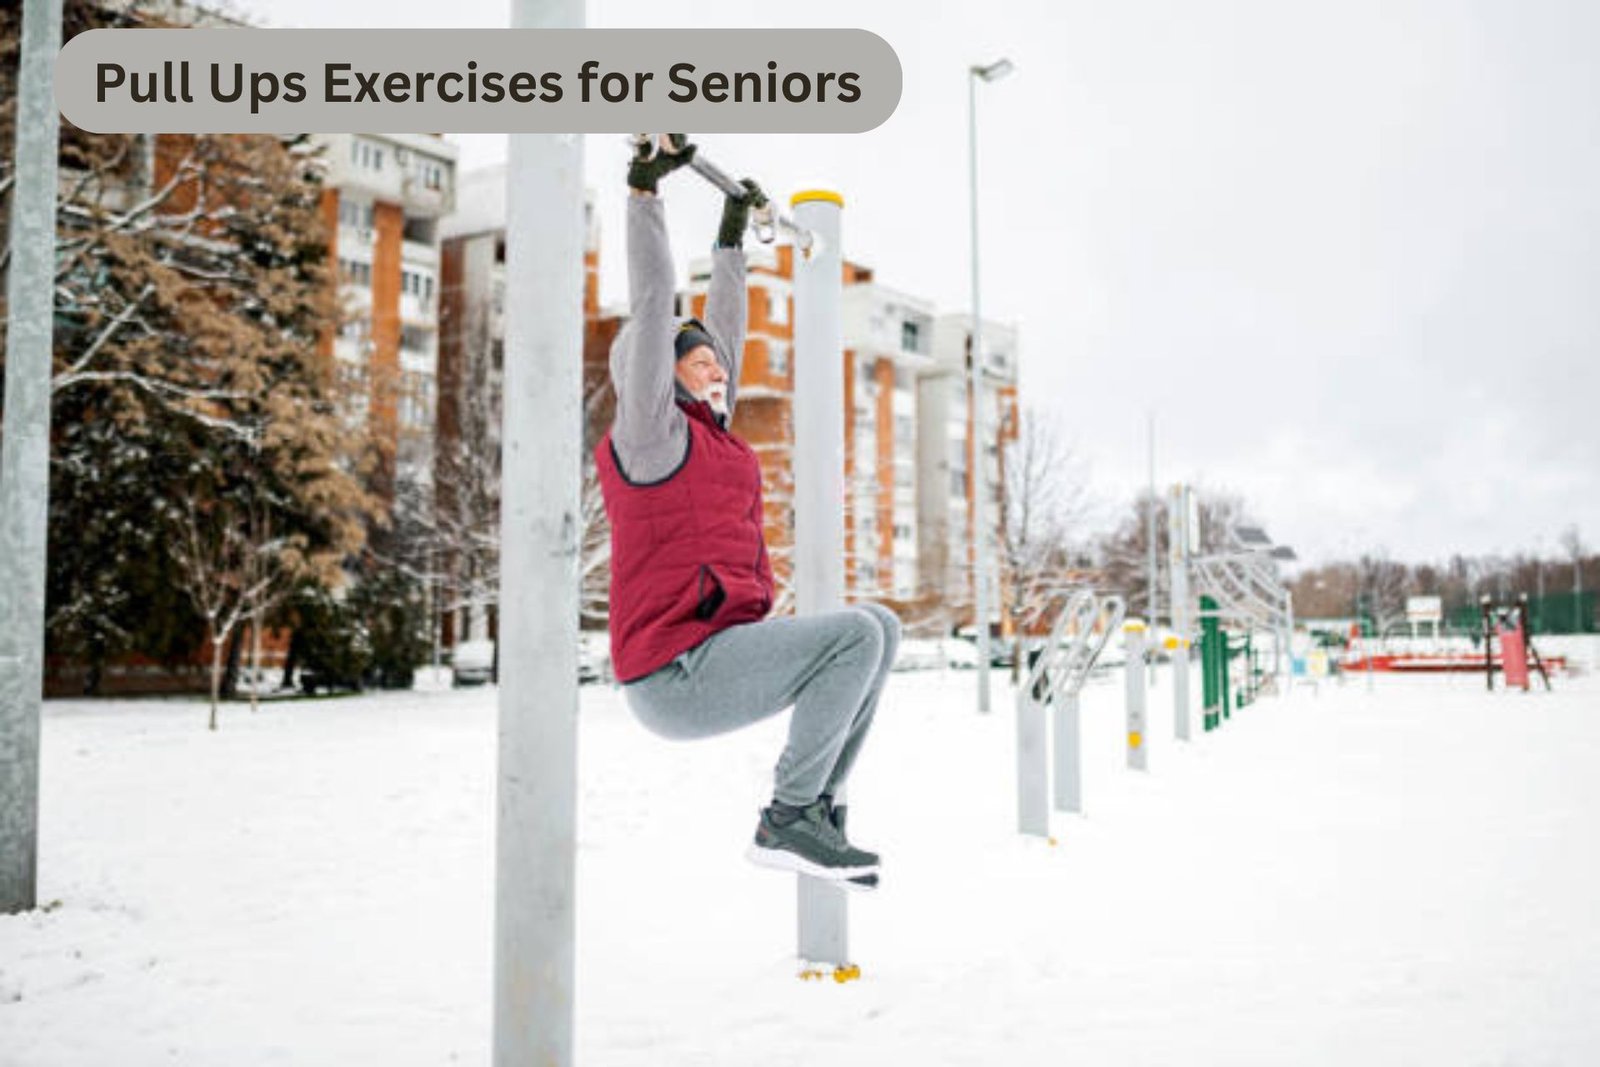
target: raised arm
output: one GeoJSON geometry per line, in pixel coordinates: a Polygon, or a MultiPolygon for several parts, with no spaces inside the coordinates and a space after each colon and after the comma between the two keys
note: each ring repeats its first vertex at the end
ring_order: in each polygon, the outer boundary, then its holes
{"type": "Polygon", "coordinates": [[[673,343],[674,273],[662,202],[655,193],[657,180],[692,156],[692,146],[678,158],[658,156],[646,161],[637,160],[630,169],[626,229],[631,317],[614,342],[610,354],[610,372],[617,399],[612,438],[624,475],[636,482],[651,482],[667,476],[681,463],[688,439],[683,413],[675,404],[673,343]]]}
{"type": "Polygon", "coordinates": [[[705,326],[717,342],[717,356],[727,374],[726,398],[730,417],[735,405],[744,345],[747,332],[748,300],[746,285],[746,259],[742,247],[719,247],[713,250],[711,275],[705,307],[705,326]]]}

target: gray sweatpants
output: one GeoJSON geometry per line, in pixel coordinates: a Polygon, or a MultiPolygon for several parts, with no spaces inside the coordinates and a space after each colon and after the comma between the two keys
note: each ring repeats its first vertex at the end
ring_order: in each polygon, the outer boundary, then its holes
{"type": "Polygon", "coordinates": [[[651,731],[670,740],[688,740],[717,735],[763,720],[793,704],[787,742],[775,769],[774,798],[800,807],[843,787],[868,732],[899,643],[900,625],[896,615],[879,605],[866,603],[819,615],[776,618],[723,630],[653,673],[623,687],[634,715],[651,731]]]}

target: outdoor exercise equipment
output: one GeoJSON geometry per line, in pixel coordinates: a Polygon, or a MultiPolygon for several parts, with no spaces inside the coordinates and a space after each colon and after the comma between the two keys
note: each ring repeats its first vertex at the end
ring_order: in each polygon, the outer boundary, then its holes
{"type": "Polygon", "coordinates": [[[1018,821],[1020,833],[1049,837],[1050,773],[1046,742],[1047,718],[1053,719],[1054,805],[1057,810],[1072,812],[1082,811],[1080,693],[1096,661],[1125,615],[1125,602],[1118,596],[1100,597],[1088,589],[1059,594],[1051,604],[1057,618],[1045,644],[1034,656],[1024,685],[1017,692],[1018,821]]]}
{"type": "Polygon", "coordinates": [[[1125,699],[1127,762],[1129,769],[1148,770],[1148,751],[1145,744],[1147,733],[1147,714],[1146,661],[1147,629],[1144,621],[1135,619],[1126,621],[1123,626],[1125,657],[1125,699]]]}
{"type": "Polygon", "coordinates": [[[1482,596],[1480,603],[1486,684],[1489,691],[1494,691],[1494,642],[1499,639],[1500,661],[1507,688],[1518,686],[1525,691],[1531,690],[1530,663],[1539,674],[1547,691],[1552,689],[1545,663],[1532,641],[1532,627],[1528,607],[1528,597],[1523,593],[1514,604],[1497,606],[1489,595],[1482,596]]]}
{"type": "MultiPolygon", "coordinates": [[[[796,256],[794,287],[795,316],[794,331],[794,510],[795,516],[794,579],[797,615],[834,611],[844,605],[844,413],[841,230],[842,197],[832,191],[798,192],[790,201],[798,219],[790,224],[794,231],[815,235],[810,255],[796,256]]],[[[844,890],[835,884],[798,874],[798,955],[805,960],[848,968],[848,914],[844,890]]],[[[834,802],[841,804],[846,800],[841,789],[834,802]]]]}
{"type": "MultiPolygon", "coordinates": [[[[1192,487],[1175,486],[1169,501],[1173,627],[1180,644],[1190,637],[1196,619],[1200,627],[1205,729],[1211,730],[1260,692],[1264,679],[1254,634],[1267,631],[1274,639],[1274,672],[1281,696],[1291,690],[1293,665],[1290,644],[1294,628],[1293,596],[1281,576],[1278,564],[1296,558],[1290,548],[1275,545],[1257,526],[1231,526],[1222,532],[1219,549],[1202,553],[1198,513],[1192,487]],[[1234,660],[1242,660],[1246,668],[1238,686],[1230,685],[1229,670],[1234,660]],[[1199,613],[1193,614],[1193,597],[1198,597],[1199,613]]],[[[1186,656],[1173,662],[1186,668],[1174,672],[1184,680],[1174,686],[1178,736],[1188,731],[1186,656]]]]}
{"type": "MultiPolygon", "coordinates": [[[[515,134],[508,145],[507,285],[529,296],[508,306],[503,417],[502,583],[498,817],[496,865],[494,1059],[496,1067],[570,1067],[573,1047],[578,603],[582,307],[567,295],[581,291],[584,238],[582,138],[563,134],[515,134]]],[[[842,197],[811,191],[792,198],[799,222],[774,214],[767,226],[789,233],[810,253],[797,258],[795,284],[796,418],[796,603],[803,614],[843,605],[843,410],[840,227],[842,197]]],[[[798,907],[799,955],[810,962],[834,964],[837,981],[856,978],[860,969],[848,962],[844,893],[836,886],[801,876],[798,907]]],[[[513,28],[581,28],[586,20],[583,0],[513,0],[513,28]]],[[[694,169],[724,192],[739,187],[703,158],[694,169]]]]}
{"type": "MultiPolygon", "coordinates": [[[[500,671],[497,792],[493,1062],[496,1067],[571,1067],[573,1053],[577,727],[583,316],[581,300],[585,235],[582,137],[568,134],[511,134],[508,141],[506,289],[523,296],[507,303],[503,395],[503,471],[501,517],[500,671]]],[[[584,0],[514,0],[511,26],[518,29],[581,29],[586,21],[584,0]]]]}
{"type": "MultiPolygon", "coordinates": [[[[817,251],[815,232],[776,210],[769,199],[767,203],[751,210],[750,227],[760,243],[771,244],[780,230],[792,239],[797,248],[809,256],[817,251]]],[[[748,192],[743,185],[709,159],[699,147],[687,166],[728,197],[743,198],[748,192]]],[[[653,158],[657,152],[676,153],[684,144],[671,134],[637,133],[630,136],[630,145],[645,159],[653,158]]]]}
{"type": "Polygon", "coordinates": [[[56,252],[57,141],[60,117],[54,97],[53,72],[62,34],[62,0],[29,0],[23,5],[16,99],[14,187],[10,195],[8,296],[3,438],[0,442],[0,915],[32,909],[36,905],[40,730],[43,684],[53,302],[56,252]]]}

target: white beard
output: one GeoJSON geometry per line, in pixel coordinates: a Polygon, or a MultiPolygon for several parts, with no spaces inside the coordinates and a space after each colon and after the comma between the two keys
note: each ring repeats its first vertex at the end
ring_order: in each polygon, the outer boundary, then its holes
{"type": "Polygon", "coordinates": [[[706,401],[711,407],[714,413],[721,417],[726,417],[728,413],[726,389],[723,384],[718,383],[708,387],[699,399],[706,401]]]}

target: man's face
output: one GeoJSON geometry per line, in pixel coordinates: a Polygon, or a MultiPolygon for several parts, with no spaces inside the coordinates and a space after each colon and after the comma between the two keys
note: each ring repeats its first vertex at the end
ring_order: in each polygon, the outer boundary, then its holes
{"type": "Polygon", "coordinates": [[[726,374],[711,347],[701,344],[676,361],[676,375],[678,380],[695,399],[710,402],[714,410],[720,414],[726,412],[726,374]]]}

